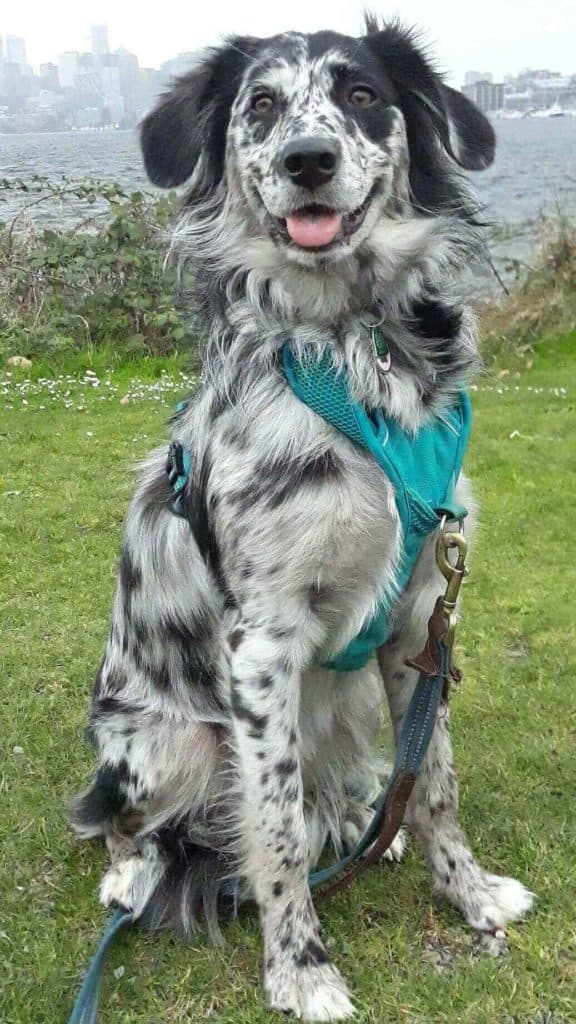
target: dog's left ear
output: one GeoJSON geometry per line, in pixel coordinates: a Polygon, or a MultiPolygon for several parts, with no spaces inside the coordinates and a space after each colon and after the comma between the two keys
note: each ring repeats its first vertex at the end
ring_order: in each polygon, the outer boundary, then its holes
{"type": "Polygon", "coordinates": [[[448,148],[450,153],[463,168],[471,170],[483,170],[493,162],[496,142],[494,129],[488,120],[469,99],[457,90],[442,84],[441,89],[448,125],[448,148]]]}
{"type": "Polygon", "coordinates": [[[398,104],[405,118],[411,152],[422,165],[425,173],[427,163],[434,162],[434,150],[438,140],[446,152],[462,167],[469,170],[482,170],[493,162],[495,147],[495,134],[490,122],[464,95],[445,85],[442,78],[421,46],[414,31],[404,27],[396,19],[382,26],[370,15],[367,19],[365,42],[394,86],[398,104]]]}

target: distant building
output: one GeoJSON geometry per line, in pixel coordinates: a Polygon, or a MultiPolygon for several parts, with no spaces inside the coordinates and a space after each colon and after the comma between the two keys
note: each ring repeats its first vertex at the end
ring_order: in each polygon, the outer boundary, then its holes
{"type": "Polygon", "coordinates": [[[487,113],[499,111],[504,109],[504,83],[496,83],[486,80],[482,80],[469,84],[465,84],[462,91],[482,112],[487,113]]]}
{"type": "Polygon", "coordinates": [[[97,60],[109,53],[108,30],[106,26],[91,26],[90,31],[91,52],[97,60]]]}
{"type": "Polygon", "coordinates": [[[100,70],[102,89],[103,119],[104,123],[114,123],[122,121],[125,115],[125,106],[120,83],[120,70],[118,66],[110,65],[105,65],[100,70]]]}
{"type": "Polygon", "coordinates": [[[57,56],[58,66],[58,76],[60,86],[64,89],[70,89],[74,87],[79,68],[79,53],[76,51],[67,51],[57,56]]]}
{"type": "Polygon", "coordinates": [[[58,90],[59,84],[58,66],[53,63],[49,62],[40,65],[39,70],[39,89],[54,92],[58,90]]]}
{"type": "Polygon", "coordinates": [[[162,74],[158,69],[152,68],[139,68],[139,75],[138,102],[138,113],[140,117],[149,111],[156,101],[165,86],[165,80],[162,74]]]}
{"type": "Polygon", "coordinates": [[[163,63],[160,68],[160,72],[165,83],[169,83],[174,78],[186,73],[198,62],[198,51],[188,51],[179,54],[174,58],[163,63]]]}
{"type": "Polygon", "coordinates": [[[464,80],[465,85],[473,85],[480,81],[493,82],[493,75],[487,72],[467,71],[464,80]]]}
{"type": "Polygon", "coordinates": [[[138,118],[140,112],[139,107],[139,67],[138,58],[122,46],[116,53],[118,64],[120,87],[125,107],[125,116],[130,123],[134,123],[138,118]]]}
{"type": "Polygon", "coordinates": [[[571,110],[576,109],[576,77],[563,75],[548,69],[523,69],[517,76],[509,76],[506,82],[505,106],[507,110],[528,113],[543,111],[558,106],[562,109],[571,110]]]}
{"type": "Polygon", "coordinates": [[[23,67],[27,64],[26,57],[26,44],[24,39],[19,37],[9,35],[6,38],[6,61],[23,67]]]}

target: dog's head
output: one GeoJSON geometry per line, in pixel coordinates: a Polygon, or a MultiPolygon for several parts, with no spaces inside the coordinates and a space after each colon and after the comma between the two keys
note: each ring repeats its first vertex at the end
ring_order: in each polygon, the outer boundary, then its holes
{"type": "Polygon", "coordinates": [[[195,68],[178,80],[142,125],[142,144],[146,166],[152,182],[163,187],[175,187],[191,179],[190,206],[218,193],[237,210],[246,237],[265,240],[296,263],[332,262],[359,252],[382,219],[419,214],[463,213],[462,195],[455,183],[457,166],[477,170],[491,164],[495,138],[489,122],[464,96],[446,86],[410,33],[395,23],[381,28],[369,20],[365,37],[355,39],[329,32],[308,35],[287,34],[267,39],[236,38],[203,56],[195,68]]]}

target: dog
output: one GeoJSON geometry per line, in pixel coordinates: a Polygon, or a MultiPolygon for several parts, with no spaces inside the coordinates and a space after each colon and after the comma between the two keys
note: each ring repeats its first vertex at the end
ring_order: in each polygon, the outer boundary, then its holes
{"type": "MultiPolygon", "coordinates": [[[[477,328],[457,281],[483,253],[480,207],[461,171],[485,169],[493,159],[495,138],[488,120],[463,96],[446,85],[411,30],[369,17],[360,39],[329,32],[233,38],[201,55],[144,120],[140,137],[148,175],[157,187],[189,186],[172,242],[181,300],[194,314],[202,336],[203,370],[198,389],[173,418],[172,435],[191,455],[191,472],[181,495],[183,515],[174,515],[174,492],[166,473],[167,444],[146,458],[128,514],[109,637],[95,683],[89,733],[99,758],[94,780],[73,805],[72,821],[80,838],[104,837],[112,861],[101,883],[101,901],[126,907],[148,928],[174,928],[186,937],[200,923],[217,937],[219,913],[250,899],[258,905],[264,944],[264,986],[269,1006],[308,1020],[341,1020],[354,1013],[347,986],[328,955],[309,890],[308,873],[330,842],[337,854],[354,846],[370,821],[384,772],[376,747],[385,692],[396,736],[417,678],[404,661],[424,644],[427,621],[442,582],[434,560],[434,538],[427,538],[405,591],[394,591],[402,538],[391,482],[368,455],[296,397],[280,368],[280,354],[288,337],[294,352],[328,353],[359,403],[384,410],[410,437],[446,409],[478,368],[477,328]],[[391,595],[389,639],[364,668],[345,672],[327,667],[367,622],[383,592],[391,595]],[[376,360],[370,324],[379,323],[389,345],[386,367],[376,360]]],[[[533,895],[517,880],[492,875],[479,866],[457,821],[457,787],[444,705],[404,821],[423,846],[437,892],[456,906],[474,929],[495,932],[529,911],[533,895]]],[[[473,508],[468,481],[461,474],[455,495],[473,508]]],[[[400,834],[386,856],[399,860],[405,840],[400,834]]]]}

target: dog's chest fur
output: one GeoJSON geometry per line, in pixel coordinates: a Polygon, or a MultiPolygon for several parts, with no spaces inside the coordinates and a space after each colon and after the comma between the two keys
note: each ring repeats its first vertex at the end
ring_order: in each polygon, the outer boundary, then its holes
{"type": "Polygon", "coordinates": [[[223,408],[209,388],[196,406],[178,425],[177,436],[192,447],[193,479],[208,526],[213,551],[218,551],[220,584],[240,602],[246,614],[265,615],[280,632],[291,614],[315,622],[315,645],[320,662],[342,650],[370,616],[384,593],[392,593],[400,551],[401,531],[392,486],[370,454],[364,453],[295,397],[279,371],[254,382],[233,404],[223,408]],[[265,610],[260,607],[261,593],[267,594],[265,610]]]}

